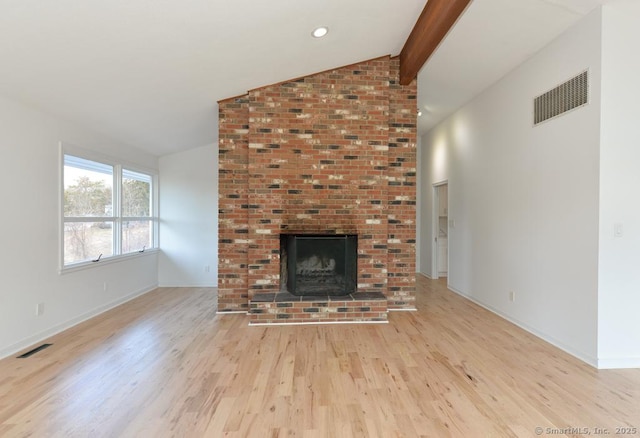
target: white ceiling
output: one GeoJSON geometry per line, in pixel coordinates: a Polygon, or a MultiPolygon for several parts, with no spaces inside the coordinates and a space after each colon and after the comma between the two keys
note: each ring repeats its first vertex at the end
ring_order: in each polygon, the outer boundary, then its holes
{"type": "MultiPolygon", "coordinates": [[[[0,0],[0,94],[109,135],[120,142],[160,155],[217,142],[217,101],[261,86],[400,51],[424,5],[426,0],[233,0],[55,0],[0,0]],[[329,36],[318,40],[309,35],[319,25],[330,26],[329,36]]],[[[598,4],[609,0],[475,0],[419,75],[419,106],[429,109],[420,120],[421,133],[523,61],[598,4]]]]}

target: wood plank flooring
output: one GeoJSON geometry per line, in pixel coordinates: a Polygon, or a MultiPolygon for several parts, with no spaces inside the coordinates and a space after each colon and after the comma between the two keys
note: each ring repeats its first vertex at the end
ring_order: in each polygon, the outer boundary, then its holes
{"type": "Polygon", "coordinates": [[[565,428],[604,428],[614,437],[618,427],[640,428],[640,370],[598,371],[447,290],[445,282],[419,278],[418,312],[392,312],[387,325],[344,325],[248,327],[248,315],[215,315],[215,289],[164,287],[46,340],[54,345],[26,359],[8,358],[0,361],[0,437],[7,437],[327,437],[536,437],[536,427],[542,428],[542,436],[581,436],[565,428]]]}

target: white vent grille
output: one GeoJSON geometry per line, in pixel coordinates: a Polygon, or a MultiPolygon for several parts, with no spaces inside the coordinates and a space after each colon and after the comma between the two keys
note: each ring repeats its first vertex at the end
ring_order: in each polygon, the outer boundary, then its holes
{"type": "Polygon", "coordinates": [[[588,92],[589,88],[588,79],[588,70],[584,72],[551,90],[539,96],[534,99],[534,125],[538,124],[572,110],[588,104],[588,92]]]}

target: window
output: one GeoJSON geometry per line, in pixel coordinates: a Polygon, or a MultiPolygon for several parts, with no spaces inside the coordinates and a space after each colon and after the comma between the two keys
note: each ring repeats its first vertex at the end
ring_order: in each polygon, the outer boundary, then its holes
{"type": "Polygon", "coordinates": [[[121,207],[122,217],[122,253],[128,253],[136,251],[142,251],[153,246],[153,226],[154,222],[151,213],[152,205],[151,201],[152,179],[150,175],[123,169],[122,172],[122,186],[121,195],[122,203],[121,207]]]}
{"type": "Polygon", "coordinates": [[[94,159],[88,154],[67,153],[66,147],[63,153],[62,192],[63,215],[62,226],[62,268],[91,263],[129,254],[141,253],[149,249],[157,247],[157,215],[155,211],[155,177],[153,173],[131,168],[105,158],[94,159]]]}

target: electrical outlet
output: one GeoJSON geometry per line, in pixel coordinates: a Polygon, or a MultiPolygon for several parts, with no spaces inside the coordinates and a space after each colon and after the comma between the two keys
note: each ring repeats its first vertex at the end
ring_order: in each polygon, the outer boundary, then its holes
{"type": "Polygon", "coordinates": [[[617,224],[614,224],[614,237],[619,238],[623,236],[623,224],[619,223],[615,223],[617,224]]]}
{"type": "Polygon", "coordinates": [[[510,291],[509,294],[509,299],[511,302],[515,302],[515,293],[514,291],[510,291]]]}
{"type": "Polygon", "coordinates": [[[103,284],[103,290],[104,292],[108,291],[108,284],[109,283],[105,282],[103,284]]]}
{"type": "Polygon", "coordinates": [[[210,271],[210,265],[205,265],[204,267],[204,271],[205,273],[209,273],[210,271]]]}
{"type": "Polygon", "coordinates": [[[38,303],[36,307],[36,316],[40,316],[43,315],[44,311],[44,308],[45,304],[43,303],[38,303]]]}

